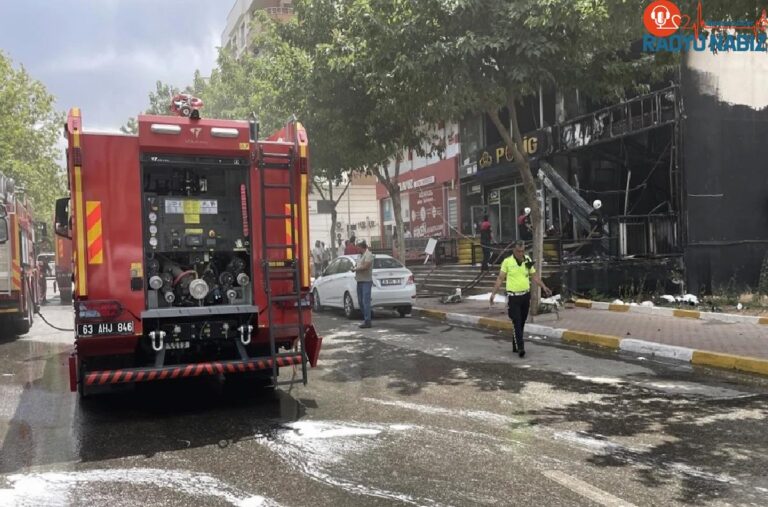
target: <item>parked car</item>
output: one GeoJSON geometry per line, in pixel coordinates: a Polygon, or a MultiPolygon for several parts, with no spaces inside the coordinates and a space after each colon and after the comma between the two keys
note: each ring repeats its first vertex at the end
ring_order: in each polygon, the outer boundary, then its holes
{"type": "MultiPolygon", "coordinates": [[[[388,255],[378,254],[374,258],[373,271],[372,308],[388,308],[396,310],[403,317],[411,312],[416,290],[413,273],[396,259],[388,255]]],[[[327,307],[343,309],[346,316],[351,319],[360,307],[357,294],[355,274],[352,270],[360,255],[343,255],[332,261],[319,277],[313,283],[314,310],[320,312],[327,307]]]]}

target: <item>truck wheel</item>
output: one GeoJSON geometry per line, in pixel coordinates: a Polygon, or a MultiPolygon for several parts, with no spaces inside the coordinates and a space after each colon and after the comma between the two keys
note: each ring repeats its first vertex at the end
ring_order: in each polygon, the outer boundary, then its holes
{"type": "Polygon", "coordinates": [[[27,334],[30,330],[32,326],[33,322],[33,303],[29,292],[27,292],[26,298],[26,304],[27,308],[26,313],[24,317],[17,320],[15,326],[15,335],[22,335],[27,334]]]}
{"type": "Polygon", "coordinates": [[[68,305],[72,304],[72,294],[71,290],[62,290],[60,293],[60,300],[63,305],[68,305]]]}

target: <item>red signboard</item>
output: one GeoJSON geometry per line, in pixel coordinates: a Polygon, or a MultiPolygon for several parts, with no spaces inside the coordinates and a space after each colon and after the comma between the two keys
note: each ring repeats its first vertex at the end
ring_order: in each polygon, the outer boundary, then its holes
{"type": "Polygon", "coordinates": [[[434,185],[428,188],[422,188],[409,191],[410,207],[410,230],[414,238],[441,236],[444,234],[444,208],[443,189],[441,185],[434,185]]]}

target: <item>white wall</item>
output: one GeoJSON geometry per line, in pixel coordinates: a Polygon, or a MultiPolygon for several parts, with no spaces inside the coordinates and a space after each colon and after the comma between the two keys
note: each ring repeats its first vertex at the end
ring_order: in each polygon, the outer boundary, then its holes
{"type": "MultiPolygon", "coordinates": [[[[355,233],[357,239],[365,239],[369,242],[372,237],[378,237],[380,232],[378,202],[376,198],[376,186],[373,180],[365,178],[361,180],[353,180],[348,189],[337,206],[337,220],[342,226],[336,231],[341,234],[343,239],[348,239],[347,226],[350,222],[356,224],[366,221],[375,222],[372,226],[366,225],[365,229],[358,227],[355,233]]],[[[322,199],[320,193],[314,188],[309,197],[310,244],[314,246],[316,240],[322,241],[327,245],[331,245],[330,229],[331,225],[331,214],[317,214],[317,201],[322,199]]],[[[338,198],[339,193],[343,190],[343,184],[340,188],[334,187],[334,198],[338,198]]],[[[323,186],[324,195],[328,197],[327,186],[323,186]]]]}
{"type": "Polygon", "coordinates": [[[716,97],[720,100],[731,105],[743,105],[758,110],[768,107],[768,88],[764,79],[768,74],[768,59],[765,52],[746,52],[732,51],[715,54],[708,50],[707,51],[689,51],[687,62],[690,68],[704,74],[703,78],[700,83],[702,87],[700,92],[716,97]]]}

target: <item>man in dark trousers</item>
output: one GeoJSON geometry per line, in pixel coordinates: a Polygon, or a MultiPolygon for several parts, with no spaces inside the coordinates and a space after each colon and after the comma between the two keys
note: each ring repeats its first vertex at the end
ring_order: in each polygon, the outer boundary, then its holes
{"type": "Polygon", "coordinates": [[[363,328],[371,328],[371,308],[372,274],[374,256],[369,249],[365,240],[361,240],[358,245],[360,252],[360,256],[354,268],[356,283],[357,281],[357,288],[358,304],[363,315],[364,322],[358,327],[363,328]]]}
{"type": "Polygon", "coordinates": [[[492,226],[487,215],[484,216],[479,228],[480,232],[480,239],[483,253],[482,268],[483,271],[488,270],[488,267],[491,253],[492,231],[491,232],[492,226]]]}
{"type": "Polygon", "coordinates": [[[552,295],[550,289],[544,284],[536,273],[534,264],[529,256],[525,254],[525,242],[516,240],[513,250],[513,254],[505,259],[502,263],[500,271],[490,298],[490,305],[493,306],[495,297],[500,288],[502,283],[505,283],[507,295],[508,309],[508,315],[513,323],[515,335],[513,345],[513,351],[517,352],[521,358],[525,356],[525,349],[523,337],[524,327],[530,309],[530,288],[532,279],[548,296],[552,295]]]}

